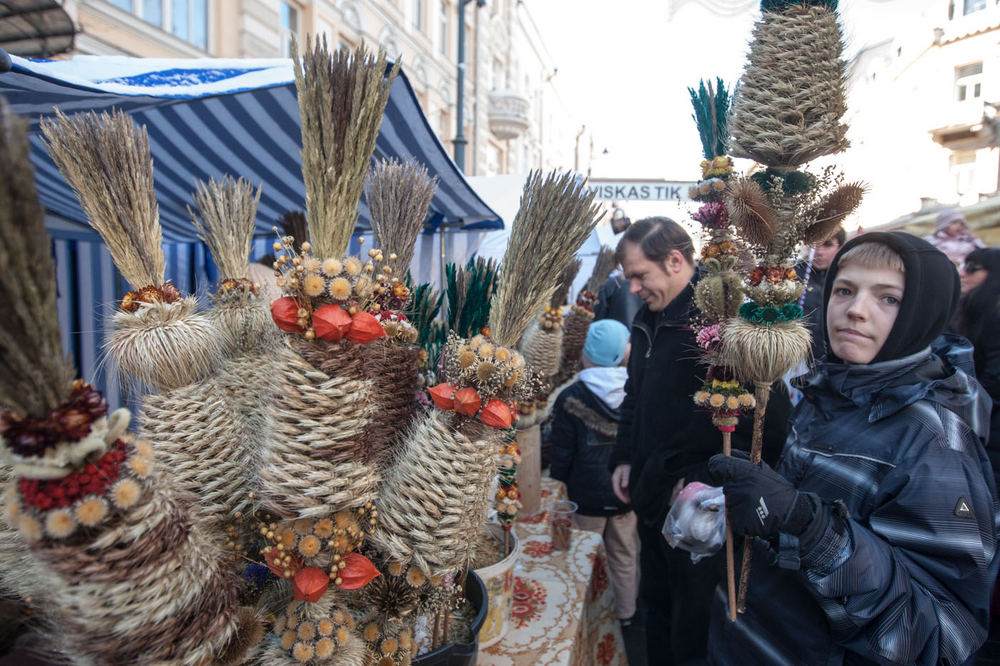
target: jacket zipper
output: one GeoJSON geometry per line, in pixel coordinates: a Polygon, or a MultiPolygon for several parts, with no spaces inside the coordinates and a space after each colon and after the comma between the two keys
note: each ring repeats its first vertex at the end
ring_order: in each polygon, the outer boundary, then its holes
{"type": "Polygon", "coordinates": [[[657,331],[661,328],[681,328],[682,326],[676,324],[664,323],[656,325],[652,337],[644,326],[640,324],[634,324],[633,327],[639,329],[646,335],[648,343],[647,349],[644,355],[645,360],[650,358],[653,346],[653,340],[657,331]]]}

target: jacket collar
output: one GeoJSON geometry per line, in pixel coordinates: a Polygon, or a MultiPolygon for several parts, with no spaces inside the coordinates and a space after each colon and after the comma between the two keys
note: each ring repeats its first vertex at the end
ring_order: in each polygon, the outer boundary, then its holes
{"type": "Polygon", "coordinates": [[[858,365],[825,362],[818,365],[815,371],[805,379],[803,390],[808,399],[822,411],[827,411],[829,395],[849,401],[857,408],[868,408],[868,422],[873,423],[899,412],[919,400],[926,399],[936,402],[959,414],[978,434],[989,420],[989,404],[978,384],[966,370],[970,365],[967,357],[971,356],[971,345],[957,336],[941,336],[932,346],[906,357],[874,364],[858,365]]]}

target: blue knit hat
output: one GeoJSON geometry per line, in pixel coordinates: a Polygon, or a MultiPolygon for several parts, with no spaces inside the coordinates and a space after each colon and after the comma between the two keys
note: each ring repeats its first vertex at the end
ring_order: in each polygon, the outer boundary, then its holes
{"type": "Polygon", "coordinates": [[[601,319],[590,324],[583,352],[584,356],[598,366],[613,367],[619,365],[625,356],[630,335],[629,329],[620,322],[614,319],[601,319]]]}

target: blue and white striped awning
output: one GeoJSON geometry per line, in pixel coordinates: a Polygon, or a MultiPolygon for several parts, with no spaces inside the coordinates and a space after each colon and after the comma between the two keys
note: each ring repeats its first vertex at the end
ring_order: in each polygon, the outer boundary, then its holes
{"type": "MultiPolygon", "coordinates": [[[[0,74],[0,92],[16,112],[31,122],[32,155],[40,198],[48,213],[66,222],[49,224],[53,236],[82,239],[92,234],[83,211],[43,146],[38,120],[53,114],[56,106],[65,113],[122,109],[147,128],[154,165],[156,187],[164,239],[168,242],[196,242],[195,231],[186,212],[196,181],[230,174],[263,185],[257,225],[260,235],[271,235],[271,227],[285,212],[305,209],[300,157],[301,135],[292,64],[290,59],[142,59],[122,57],[80,56],[68,61],[34,61],[12,56],[13,71],[0,74]]],[[[401,72],[392,86],[376,148],[376,157],[415,158],[440,178],[427,223],[431,228],[443,223],[466,229],[502,229],[503,223],[468,184],[428,124],[406,75],[401,72]]],[[[369,229],[367,204],[361,200],[358,231],[369,229]]]]}

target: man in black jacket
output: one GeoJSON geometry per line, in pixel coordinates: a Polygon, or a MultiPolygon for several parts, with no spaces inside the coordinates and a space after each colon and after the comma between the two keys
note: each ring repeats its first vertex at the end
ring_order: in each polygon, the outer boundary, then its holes
{"type": "MultiPolygon", "coordinates": [[[[640,540],[640,597],[646,608],[647,648],[650,664],[684,664],[705,658],[709,611],[714,587],[722,578],[724,563],[721,553],[692,564],[689,552],[671,549],[660,533],[670,505],[672,490],[683,482],[708,481],[707,460],[721,449],[720,432],[712,425],[710,414],[695,408],[690,397],[700,388],[707,369],[700,359],[690,321],[698,315],[692,300],[697,279],[692,240],[680,225],[666,217],[652,217],[633,224],[625,233],[617,248],[617,257],[632,291],[645,302],[633,322],[625,399],[622,404],[616,445],[611,457],[612,483],[621,501],[630,501],[637,515],[640,540]]],[[[765,459],[775,460],[784,439],[788,408],[787,393],[772,395],[765,432],[765,459]]],[[[733,436],[733,446],[749,449],[748,418],[733,436]]]]}

